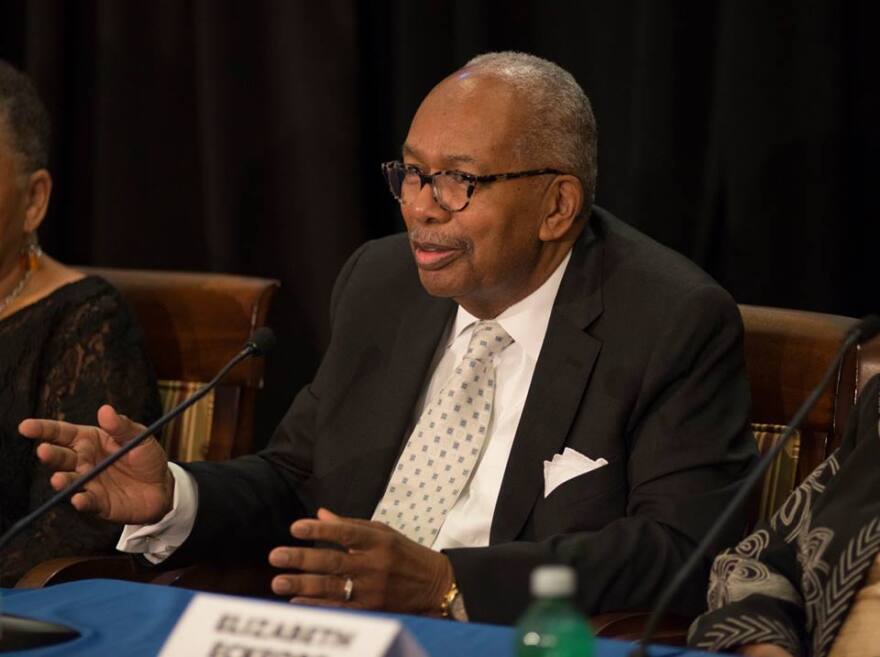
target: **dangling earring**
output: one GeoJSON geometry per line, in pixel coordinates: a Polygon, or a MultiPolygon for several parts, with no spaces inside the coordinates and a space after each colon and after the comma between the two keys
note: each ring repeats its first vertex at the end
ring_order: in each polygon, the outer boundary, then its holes
{"type": "Polygon", "coordinates": [[[27,285],[33,274],[40,267],[40,259],[43,253],[40,247],[35,233],[32,232],[25,235],[25,240],[20,253],[20,267],[23,272],[21,279],[12,291],[4,298],[0,300],[0,317],[17,297],[18,298],[27,285]]]}
{"type": "Polygon", "coordinates": [[[20,257],[21,267],[24,272],[32,272],[38,270],[43,252],[40,246],[37,236],[35,232],[30,232],[25,234],[25,240],[22,248],[20,257]]]}

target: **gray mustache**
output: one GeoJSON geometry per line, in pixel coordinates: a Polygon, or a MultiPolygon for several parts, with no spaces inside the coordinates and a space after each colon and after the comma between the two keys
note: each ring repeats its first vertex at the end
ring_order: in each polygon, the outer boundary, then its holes
{"type": "Polygon", "coordinates": [[[464,239],[432,232],[421,229],[415,229],[408,232],[409,238],[411,242],[416,242],[435,245],[453,249],[470,250],[470,242],[464,239]]]}

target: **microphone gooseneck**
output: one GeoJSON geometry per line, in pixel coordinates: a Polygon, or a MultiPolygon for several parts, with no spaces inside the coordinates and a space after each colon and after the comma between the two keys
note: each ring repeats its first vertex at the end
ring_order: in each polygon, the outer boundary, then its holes
{"type": "Polygon", "coordinates": [[[242,361],[253,356],[262,356],[274,346],[276,340],[273,331],[267,327],[261,327],[255,331],[251,339],[247,341],[239,353],[234,356],[217,374],[212,380],[200,388],[192,395],[144,429],[141,433],[97,464],[88,472],[47,500],[36,509],[13,524],[0,538],[0,552],[16,536],[37,518],[59,503],[68,499],[121,458],[206,395],[223,379],[230,370],[242,361]]]}
{"type": "Polygon", "coordinates": [[[735,512],[749,496],[755,484],[785,445],[813,407],[836,372],[844,356],[853,345],[868,340],[880,331],[880,315],[869,315],[860,321],[849,330],[835,356],[819,383],[799,408],[773,447],[761,457],[754,468],[743,481],[740,488],[703,537],[690,556],[661,595],[646,623],[645,629],[639,643],[630,653],[630,657],[648,657],[648,645],[656,630],[658,624],[673,598],[704,557],[710,547],[735,512]]]}

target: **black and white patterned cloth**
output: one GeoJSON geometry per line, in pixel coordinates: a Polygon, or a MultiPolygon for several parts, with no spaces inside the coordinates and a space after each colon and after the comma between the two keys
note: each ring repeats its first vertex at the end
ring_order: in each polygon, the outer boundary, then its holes
{"type": "Polygon", "coordinates": [[[709,651],[732,651],[749,644],[766,643],[778,645],[797,657],[826,657],[880,549],[880,405],[880,375],[867,384],[851,417],[840,448],[810,474],[771,518],[737,546],[718,555],[712,567],[708,596],[709,611],[697,619],[690,629],[689,644],[709,651]]]}

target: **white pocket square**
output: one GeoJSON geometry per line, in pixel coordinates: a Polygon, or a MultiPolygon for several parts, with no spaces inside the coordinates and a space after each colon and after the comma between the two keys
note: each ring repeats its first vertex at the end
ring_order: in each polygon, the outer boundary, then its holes
{"type": "Polygon", "coordinates": [[[544,461],[544,494],[545,498],[560,485],[573,478],[587,473],[607,465],[607,461],[603,458],[594,460],[570,448],[565,448],[562,454],[556,454],[551,461],[544,461]]]}

